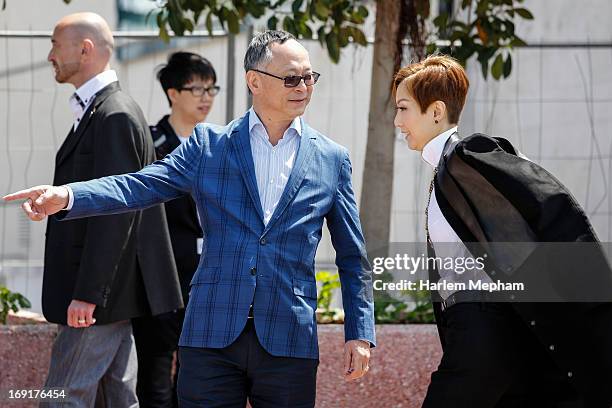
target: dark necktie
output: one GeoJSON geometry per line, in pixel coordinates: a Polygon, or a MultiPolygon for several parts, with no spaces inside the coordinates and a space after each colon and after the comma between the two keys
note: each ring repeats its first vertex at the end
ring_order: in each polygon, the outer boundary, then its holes
{"type": "Polygon", "coordinates": [[[85,104],[76,92],[72,95],[76,98],[75,99],[79,104],[84,111],[86,105],[85,104]]]}

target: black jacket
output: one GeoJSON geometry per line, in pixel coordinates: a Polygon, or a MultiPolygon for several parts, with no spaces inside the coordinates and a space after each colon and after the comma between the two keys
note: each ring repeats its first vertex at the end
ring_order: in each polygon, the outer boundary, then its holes
{"type": "MultiPolygon", "coordinates": [[[[95,217],[61,222],[55,217],[50,217],[47,223],[42,301],[44,314],[49,322],[66,324],[67,309],[72,299],[82,300],[97,305],[94,315],[99,325],[150,314],[158,314],[181,308],[182,303],[176,269],[172,255],[164,210],[161,205],[146,210],[118,215],[95,217]]],[[[155,156],[149,130],[142,111],[132,99],[120,90],[119,84],[115,82],[102,89],[86,111],[76,131],[71,130],[56,156],[54,186],[111,175],[137,171],[154,160],[155,156]]]]}
{"type": "MultiPolygon", "coordinates": [[[[592,290],[601,294],[612,294],[612,284],[610,268],[593,229],[584,212],[568,190],[553,176],[540,166],[521,157],[508,140],[475,134],[464,139],[449,142],[439,162],[435,185],[436,198],[443,214],[463,242],[467,243],[471,251],[485,250],[490,256],[486,269],[493,281],[505,275],[528,279],[533,275],[549,274],[550,282],[564,281],[579,285],[589,278],[592,290]],[[492,242],[538,243],[531,250],[509,254],[491,247],[492,242]],[[567,251],[539,256],[541,243],[573,243],[562,247],[567,251]],[[589,264],[573,256],[583,243],[588,243],[589,264]]],[[[589,407],[612,407],[612,302],[544,302],[540,303],[514,302],[513,306],[560,368],[560,374],[568,378],[585,397],[589,407]]],[[[560,286],[557,292],[571,298],[569,286],[560,286]]]]}
{"type": "MultiPolygon", "coordinates": [[[[175,261],[177,266],[184,300],[186,304],[189,290],[189,286],[199,262],[200,257],[197,251],[196,243],[198,239],[203,237],[195,203],[190,195],[185,195],[165,203],[165,207],[175,261]]],[[[182,144],[168,121],[168,115],[166,115],[154,126],[150,128],[155,148],[157,159],[162,159],[182,144]]]]}

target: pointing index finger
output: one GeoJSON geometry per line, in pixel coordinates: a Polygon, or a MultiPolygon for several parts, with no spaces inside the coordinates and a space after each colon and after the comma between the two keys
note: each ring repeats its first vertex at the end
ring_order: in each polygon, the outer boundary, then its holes
{"type": "Polygon", "coordinates": [[[30,198],[34,199],[36,197],[32,197],[33,190],[31,189],[27,189],[25,190],[21,190],[11,194],[9,194],[3,197],[4,202],[5,201],[13,201],[21,199],[30,198]]]}

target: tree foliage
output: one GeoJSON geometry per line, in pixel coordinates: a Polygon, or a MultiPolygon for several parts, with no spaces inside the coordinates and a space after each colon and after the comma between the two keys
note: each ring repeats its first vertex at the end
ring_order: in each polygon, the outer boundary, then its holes
{"type": "MultiPolygon", "coordinates": [[[[340,60],[341,49],[352,43],[364,46],[368,44],[363,28],[369,13],[366,0],[164,0],[155,12],[160,38],[168,42],[172,33],[181,36],[193,31],[202,23],[212,36],[215,21],[228,32],[236,34],[246,19],[266,17],[268,29],[284,29],[299,38],[317,38],[321,45],[326,48],[331,60],[336,63],[340,60]]],[[[397,67],[401,64],[406,38],[412,55],[418,59],[437,51],[454,56],[464,65],[474,54],[481,66],[481,71],[486,80],[489,71],[495,80],[509,76],[512,69],[511,49],[526,43],[515,34],[515,19],[520,18],[529,20],[533,19],[532,13],[520,4],[525,0],[461,0],[459,10],[451,15],[443,12],[435,17],[432,24],[427,24],[431,11],[430,0],[397,0],[402,3],[400,16],[402,29],[399,34],[397,67]],[[443,44],[440,40],[447,40],[448,44],[443,44]]],[[[3,0],[3,10],[7,1],[3,0]]],[[[63,0],[67,4],[73,0],[63,0]]]]}
{"type": "Polygon", "coordinates": [[[510,75],[512,69],[511,48],[518,46],[523,46],[527,44],[515,33],[515,21],[517,17],[531,21],[534,17],[530,11],[520,6],[523,0],[462,0],[461,9],[468,17],[466,21],[462,21],[445,13],[438,15],[433,21],[435,28],[434,35],[437,40],[449,40],[449,45],[438,47],[431,42],[428,46],[428,52],[432,52],[438,49],[443,53],[452,55],[464,64],[471,57],[475,54],[481,66],[481,71],[486,80],[489,71],[496,80],[510,75]]]}
{"type": "MultiPolygon", "coordinates": [[[[167,0],[155,11],[160,37],[168,42],[171,32],[179,36],[192,32],[201,24],[212,34],[215,21],[228,32],[237,34],[247,18],[265,18],[268,29],[284,29],[299,38],[311,39],[316,38],[327,51],[331,60],[336,64],[341,58],[341,49],[352,43],[365,46],[369,43],[363,30],[369,13],[366,0],[167,0]]],[[[430,24],[431,0],[397,0],[402,3],[400,17],[401,30],[398,37],[398,64],[400,64],[407,44],[411,56],[419,58],[437,51],[452,55],[465,65],[468,59],[475,55],[481,66],[484,78],[490,72],[494,79],[510,76],[512,68],[511,49],[526,43],[515,34],[515,21],[519,18],[530,20],[534,18],[531,12],[522,6],[523,0],[461,0],[460,7],[451,15],[443,12],[437,15],[430,24]]]]}

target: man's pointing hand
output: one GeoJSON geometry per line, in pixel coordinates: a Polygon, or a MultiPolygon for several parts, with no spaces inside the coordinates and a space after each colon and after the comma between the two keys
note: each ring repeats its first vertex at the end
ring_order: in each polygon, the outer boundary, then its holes
{"type": "Polygon", "coordinates": [[[23,190],[7,195],[2,198],[6,201],[13,201],[23,199],[22,207],[28,217],[34,221],[42,221],[46,216],[54,214],[67,207],[69,200],[69,196],[68,189],[64,186],[60,186],[40,185],[29,189],[23,190]]]}

